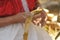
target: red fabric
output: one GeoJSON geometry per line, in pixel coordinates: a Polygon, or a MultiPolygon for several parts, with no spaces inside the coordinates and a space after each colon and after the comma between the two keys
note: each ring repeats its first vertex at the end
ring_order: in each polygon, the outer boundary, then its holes
{"type": "MultiPolygon", "coordinates": [[[[0,0],[0,16],[4,16],[18,14],[16,13],[23,12],[24,11],[21,1],[22,0],[0,0]]],[[[29,9],[32,10],[34,10],[32,9],[36,6],[35,3],[36,0],[26,0],[28,4],[29,9]]]]}

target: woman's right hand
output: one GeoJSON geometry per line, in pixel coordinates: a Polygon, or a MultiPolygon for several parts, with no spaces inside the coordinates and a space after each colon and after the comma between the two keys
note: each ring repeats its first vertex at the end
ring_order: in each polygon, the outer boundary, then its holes
{"type": "Polygon", "coordinates": [[[30,16],[30,13],[27,13],[24,12],[16,14],[14,18],[16,22],[20,23],[24,23],[27,17],[30,16]]]}
{"type": "Polygon", "coordinates": [[[2,18],[0,18],[0,27],[4,27],[11,24],[20,23],[24,23],[26,19],[29,15],[29,13],[20,13],[15,15],[2,18]]]}

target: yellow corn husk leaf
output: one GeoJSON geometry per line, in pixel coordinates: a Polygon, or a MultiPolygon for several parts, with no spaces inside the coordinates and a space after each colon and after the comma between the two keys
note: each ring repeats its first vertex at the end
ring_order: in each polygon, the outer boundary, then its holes
{"type": "Polygon", "coordinates": [[[28,40],[28,32],[25,32],[23,36],[23,40],[28,40]]]}
{"type": "Polygon", "coordinates": [[[29,26],[32,20],[32,17],[30,16],[26,19],[25,24],[24,31],[24,35],[23,36],[24,40],[28,40],[28,34],[29,26]]]}
{"type": "Polygon", "coordinates": [[[41,12],[41,10],[35,10],[31,12],[31,14],[32,16],[30,16],[26,19],[25,24],[24,31],[23,40],[28,40],[28,34],[29,26],[32,20],[33,16],[33,15],[35,15],[41,12]]]}

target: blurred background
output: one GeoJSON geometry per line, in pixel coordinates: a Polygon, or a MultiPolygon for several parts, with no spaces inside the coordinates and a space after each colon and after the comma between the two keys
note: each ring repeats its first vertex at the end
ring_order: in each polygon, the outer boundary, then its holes
{"type": "Polygon", "coordinates": [[[52,39],[53,40],[60,40],[60,0],[39,0],[39,2],[40,2],[42,6],[45,10],[47,13],[47,17],[48,21],[47,19],[46,24],[43,28],[48,32],[52,39]]]}

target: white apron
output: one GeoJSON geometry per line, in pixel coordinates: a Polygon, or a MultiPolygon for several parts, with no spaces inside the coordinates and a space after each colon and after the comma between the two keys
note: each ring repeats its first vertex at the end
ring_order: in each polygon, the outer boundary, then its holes
{"type": "MultiPolygon", "coordinates": [[[[0,28],[0,40],[23,40],[24,26],[23,28],[22,24],[18,23],[19,24],[12,24],[8,26],[7,26],[4,28],[0,28]]],[[[31,24],[29,31],[29,33],[28,40],[51,40],[50,36],[48,34],[44,29],[40,28],[37,30],[36,25],[31,24]]]]}
{"type": "MultiPolygon", "coordinates": [[[[3,28],[0,28],[0,40],[23,40],[24,29],[24,25],[23,25],[19,23],[15,24],[12,24],[7,26],[3,28]]],[[[31,25],[29,31],[28,40],[51,40],[50,36],[48,35],[46,31],[45,31],[41,28],[38,29],[40,30],[35,30],[39,28],[35,28],[37,27],[31,23],[31,25]]],[[[30,12],[29,11],[27,4],[25,0],[21,0],[23,4],[23,7],[25,5],[24,9],[25,9],[26,12],[30,12]]]]}

